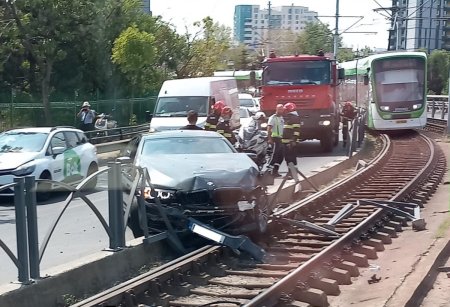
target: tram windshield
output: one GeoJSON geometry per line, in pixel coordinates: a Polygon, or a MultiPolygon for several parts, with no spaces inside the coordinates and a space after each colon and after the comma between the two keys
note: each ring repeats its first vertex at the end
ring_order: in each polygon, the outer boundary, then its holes
{"type": "Polygon", "coordinates": [[[410,111],[420,109],[423,105],[425,89],[425,60],[418,58],[392,58],[375,61],[373,65],[377,100],[380,108],[384,111],[401,112],[410,111]]]}

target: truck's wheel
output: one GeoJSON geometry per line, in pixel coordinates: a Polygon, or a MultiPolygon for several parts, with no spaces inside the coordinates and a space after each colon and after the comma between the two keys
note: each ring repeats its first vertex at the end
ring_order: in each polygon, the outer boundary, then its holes
{"type": "Polygon", "coordinates": [[[320,144],[324,152],[331,152],[333,148],[334,142],[334,133],[330,131],[329,130],[320,140],[320,144]]]}

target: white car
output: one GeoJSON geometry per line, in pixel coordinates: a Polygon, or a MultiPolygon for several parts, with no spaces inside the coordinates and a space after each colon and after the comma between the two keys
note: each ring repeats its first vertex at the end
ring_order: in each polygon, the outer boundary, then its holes
{"type": "MultiPolygon", "coordinates": [[[[66,127],[48,127],[44,128],[25,128],[9,130],[0,134],[0,187],[13,182],[14,177],[31,175],[38,179],[49,179],[70,184],[76,184],[80,182],[89,175],[98,170],[98,162],[96,152],[96,147],[89,142],[83,131],[74,128],[66,127]]],[[[39,183],[37,193],[38,200],[44,200],[49,198],[51,190],[55,187],[47,183],[39,183]]],[[[13,189],[8,189],[0,191],[0,196],[13,196],[13,189]]],[[[88,188],[94,188],[96,184],[96,179],[91,180],[88,188]]]]}
{"type": "Polygon", "coordinates": [[[241,127],[248,127],[248,126],[252,120],[252,118],[249,110],[245,107],[243,107],[241,106],[239,111],[240,113],[240,121],[241,127]]]}
{"type": "Polygon", "coordinates": [[[240,106],[249,109],[249,111],[253,114],[260,110],[259,104],[257,100],[251,95],[250,94],[240,93],[239,95],[238,93],[239,102],[240,106]]]}

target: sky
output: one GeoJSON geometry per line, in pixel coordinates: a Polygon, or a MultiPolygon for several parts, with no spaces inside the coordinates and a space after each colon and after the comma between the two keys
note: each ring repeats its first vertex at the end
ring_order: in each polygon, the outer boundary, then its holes
{"type": "MultiPolygon", "coordinates": [[[[373,48],[387,48],[388,42],[388,37],[389,21],[382,15],[372,10],[379,7],[378,2],[381,6],[388,7],[392,4],[392,0],[339,0],[339,14],[342,16],[339,20],[339,29],[341,33],[360,19],[357,17],[343,17],[346,16],[363,16],[364,18],[356,25],[348,31],[357,32],[376,32],[376,34],[346,33],[342,34],[344,46],[353,48],[354,50],[363,48],[366,46],[373,48]]],[[[268,7],[268,1],[258,0],[151,0],[151,8],[153,15],[161,15],[164,21],[169,21],[176,26],[178,32],[185,32],[186,26],[190,27],[193,22],[198,21],[207,16],[211,16],[216,21],[233,29],[234,6],[239,5],[260,5],[261,10],[268,7]]],[[[331,29],[335,29],[335,18],[326,16],[334,16],[336,12],[336,0],[272,0],[272,7],[287,5],[305,6],[311,10],[317,12],[321,21],[329,24],[331,29]]]]}

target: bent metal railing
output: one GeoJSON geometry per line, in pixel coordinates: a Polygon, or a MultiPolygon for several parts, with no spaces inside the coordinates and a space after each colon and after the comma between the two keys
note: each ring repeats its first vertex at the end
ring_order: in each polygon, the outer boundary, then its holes
{"type": "MultiPolygon", "coordinates": [[[[16,225],[17,257],[0,238],[0,246],[6,253],[18,269],[18,281],[24,284],[29,284],[35,279],[40,279],[40,264],[50,240],[58,224],[67,208],[74,199],[79,198],[90,208],[102,225],[109,238],[109,251],[116,252],[126,247],[125,234],[132,201],[136,195],[143,195],[143,193],[135,193],[137,189],[143,189],[142,184],[139,188],[139,182],[148,184],[150,180],[146,169],[136,168],[135,174],[129,196],[125,201],[123,197],[122,172],[122,164],[118,162],[110,162],[107,167],[92,174],[86,178],[75,187],[67,184],[46,179],[39,179],[35,180],[34,176],[18,177],[14,178],[14,182],[0,187],[0,191],[14,188],[14,198],[16,225]],[[63,207],[51,225],[39,249],[36,192],[37,184],[41,182],[54,185],[71,193],[65,199],[63,207]],[[94,204],[85,194],[87,188],[93,179],[108,172],[108,207],[109,219],[108,223],[94,204]]],[[[146,241],[149,243],[158,241],[167,238],[167,236],[159,236],[146,241]]]]}

